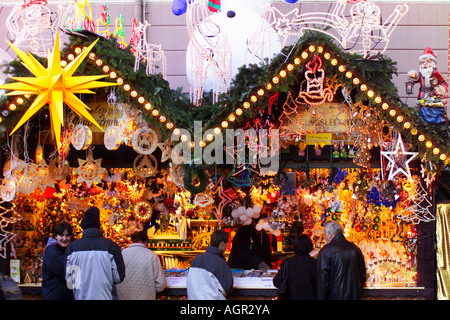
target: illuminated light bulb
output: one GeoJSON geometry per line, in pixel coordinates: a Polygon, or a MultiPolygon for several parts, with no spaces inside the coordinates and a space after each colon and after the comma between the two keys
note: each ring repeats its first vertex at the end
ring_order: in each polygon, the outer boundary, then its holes
{"type": "Polygon", "coordinates": [[[76,54],[80,54],[82,51],[82,49],[78,47],[76,47],[74,51],[75,51],[76,54]]]}
{"type": "Polygon", "coordinates": [[[382,108],[384,110],[385,110],[389,109],[389,105],[387,103],[383,103],[382,108]]]}
{"type": "Polygon", "coordinates": [[[328,60],[328,59],[332,58],[331,57],[330,53],[325,53],[324,56],[324,58],[328,60]]]}
{"type": "Polygon", "coordinates": [[[361,82],[360,81],[359,78],[354,78],[353,81],[354,84],[357,85],[361,82]]]}
{"type": "Polygon", "coordinates": [[[109,76],[110,76],[110,78],[114,79],[114,78],[118,77],[117,76],[116,72],[112,71],[114,72],[111,72],[109,76]]]}
{"type": "Polygon", "coordinates": [[[375,94],[374,93],[372,90],[369,90],[367,94],[369,98],[373,98],[375,94]]]}
{"type": "Polygon", "coordinates": [[[323,52],[323,47],[319,46],[317,49],[318,52],[321,53],[323,52]]]}
{"type": "Polygon", "coordinates": [[[393,109],[389,111],[389,114],[393,117],[396,115],[396,111],[393,109]]]}
{"type": "Polygon", "coordinates": [[[440,156],[440,160],[445,161],[447,157],[445,154],[441,154],[440,156]]]}
{"type": "Polygon", "coordinates": [[[94,60],[96,55],[94,55],[96,54],[92,52],[90,53],[89,54],[89,58],[92,60],[94,60]]]}
{"type": "Polygon", "coordinates": [[[208,134],[206,137],[206,138],[208,141],[212,141],[214,138],[215,137],[211,134],[208,134]]]}
{"type": "Polygon", "coordinates": [[[337,59],[332,59],[331,62],[332,65],[335,66],[339,63],[338,62],[337,59]]]}
{"type": "Polygon", "coordinates": [[[367,86],[364,84],[363,83],[360,87],[361,91],[366,91],[367,90],[367,86]]]}
{"type": "Polygon", "coordinates": [[[346,69],[347,68],[343,65],[340,65],[338,69],[340,72],[344,72],[346,69]]]}
{"type": "Polygon", "coordinates": [[[237,110],[236,108],[236,113],[238,116],[242,115],[243,111],[242,109],[238,108],[237,110]]]}
{"type": "Polygon", "coordinates": [[[150,103],[146,103],[144,107],[146,108],[144,109],[150,110],[151,108],[151,104],[150,103]]]}
{"type": "Polygon", "coordinates": [[[159,121],[163,123],[164,122],[166,121],[166,117],[162,115],[159,117],[159,121]]]}
{"type": "Polygon", "coordinates": [[[104,63],[103,62],[101,59],[97,59],[96,61],[96,65],[99,66],[100,66],[104,63]]]}
{"type": "Polygon", "coordinates": [[[302,52],[301,56],[304,60],[305,59],[308,57],[308,54],[305,50],[304,52],[302,52]]]}
{"type": "Polygon", "coordinates": [[[290,71],[292,71],[294,69],[294,65],[290,64],[287,65],[287,70],[290,71]]]}
{"type": "Polygon", "coordinates": [[[404,124],[404,128],[407,129],[411,128],[409,127],[411,126],[409,122],[405,122],[404,124]]]}
{"type": "Polygon", "coordinates": [[[413,135],[417,135],[418,131],[416,128],[414,128],[411,130],[411,134],[413,135]]]}
{"type": "Polygon", "coordinates": [[[134,90],[133,91],[132,90],[130,94],[132,97],[136,97],[138,95],[136,91],[134,90]]]}
{"type": "Polygon", "coordinates": [[[206,146],[206,142],[203,140],[202,139],[199,143],[199,144],[201,147],[205,147],[206,146]]]}
{"type": "Polygon", "coordinates": [[[272,81],[274,84],[278,84],[279,82],[279,78],[278,77],[274,77],[273,76],[272,81]]]}
{"type": "Polygon", "coordinates": [[[19,97],[20,98],[17,98],[16,102],[19,104],[23,104],[24,101],[23,98],[19,97]]]}
{"type": "Polygon", "coordinates": [[[264,94],[264,90],[263,89],[259,89],[257,93],[259,96],[263,96],[264,94]]]}
{"type": "Polygon", "coordinates": [[[310,52],[314,52],[315,50],[315,46],[314,45],[310,45],[308,49],[310,52]]]}
{"type": "Polygon", "coordinates": [[[248,102],[244,102],[243,106],[246,110],[247,109],[250,107],[250,103],[248,102]]]}
{"type": "Polygon", "coordinates": [[[175,135],[179,135],[180,133],[180,129],[179,128],[175,128],[173,131],[173,132],[175,135]]]}
{"type": "Polygon", "coordinates": [[[125,91],[129,91],[131,88],[129,84],[125,84],[123,87],[125,91]]]}
{"type": "Polygon", "coordinates": [[[279,73],[282,78],[286,77],[287,73],[285,70],[281,70],[280,73],[279,73]]]}
{"type": "Polygon", "coordinates": [[[404,119],[403,116],[401,116],[401,115],[397,117],[397,122],[401,123],[404,119]]]}
{"type": "Polygon", "coordinates": [[[67,66],[67,62],[64,60],[62,60],[61,63],[61,67],[63,67],[63,68],[67,66]]]}
{"type": "Polygon", "coordinates": [[[141,96],[141,97],[138,98],[138,102],[141,104],[143,104],[145,102],[145,98],[141,96]]]}
{"type": "Polygon", "coordinates": [[[257,101],[257,97],[253,95],[253,97],[252,95],[250,99],[252,102],[256,102],[257,101]]]}
{"type": "Polygon", "coordinates": [[[222,121],[221,125],[223,128],[227,128],[228,126],[228,122],[226,121],[222,121]]]}
{"type": "Polygon", "coordinates": [[[433,154],[437,155],[437,154],[441,153],[440,152],[439,148],[434,148],[433,150],[433,154]]]}
{"type": "Polygon", "coordinates": [[[299,65],[301,63],[301,59],[299,58],[295,58],[294,60],[294,64],[299,65]]]}
{"type": "Polygon", "coordinates": [[[182,139],[180,140],[184,142],[187,141],[187,136],[185,135],[181,135],[180,139],[182,139]]]}
{"type": "Polygon", "coordinates": [[[229,120],[229,121],[233,122],[235,120],[235,116],[232,114],[230,114],[228,118],[229,120]]]}
{"type": "Polygon", "coordinates": [[[16,105],[12,103],[12,104],[9,105],[9,109],[12,111],[16,110],[16,105]]]}
{"type": "Polygon", "coordinates": [[[347,72],[346,73],[346,77],[348,78],[352,78],[353,74],[349,71],[347,72]]]}
{"type": "Polygon", "coordinates": [[[272,89],[272,85],[269,83],[266,84],[266,89],[268,90],[272,89]]]}
{"type": "Polygon", "coordinates": [[[433,147],[432,146],[432,142],[431,141],[427,141],[426,143],[426,147],[429,148],[433,147]]]}
{"type": "Polygon", "coordinates": [[[217,136],[218,135],[221,133],[221,129],[218,127],[217,126],[214,130],[214,132],[217,136]]]}
{"type": "Polygon", "coordinates": [[[423,142],[425,140],[425,136],[423,135],[419,135],[418,140],[423,142]]]}
{"type": "Polygon", "coordinates": [[[121,85],[122,83],[123,85],[123,79],[121,78],[119,78],[116,80],[117,84],[121,85]]]}
{"type": "Polygon", "coordinates": [[[167,129],[172,129],[173,127],[173,123],[172,122],[168,122],[166,125],[167,129]]]}
{"type": "Polygon", "coordinates": [[[25,94],[26,95],[24,95],[26,99],[27,97],[27,99],[31,97],[31,94],[25,94]]]}
{"type": "Polygon", "coordinates": [[[2,117],[0,117],[0,124],[3,120],[2,117]]]}
{"type": "Polygon", "coordinates": [[[105,65],[105,67],[104,65],[102,69],[105,73],[109,72],[110,69],[109,66],[105,65]]]}
{"type": "Polygon", "coordinates": [[[195,145],[194,141],[191,141],[189,144],[192,149],[195,145]]]}
{"type": "Polygon", "coordinates": [[[153,109],[152,114],[152,115],[156,117],[157,116],[159,115],[159,111],[157,109],[153,109]]]}
{"type": "Polygon", "coordinates": [[[376,104],[377,103],[380,103],[382,101],[381,97],[377,96],[375,99],[376,104]]]}

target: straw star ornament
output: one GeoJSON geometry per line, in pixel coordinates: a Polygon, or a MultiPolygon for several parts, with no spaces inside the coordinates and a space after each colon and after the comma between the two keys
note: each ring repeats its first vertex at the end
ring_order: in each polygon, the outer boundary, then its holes
{"type": "Polygon", "coordinates": [[[61,128],[64,124],[64,103],[80,116],[85,118],[95,125],[101,130],[104,131],[89,112],[90,108],[83,103],[75,94],[93,94],[96,93],[88,89],[118,85],[114,83],[102,82],[96,81],[108,76],[104,75],[92,76],[73,76],[74,73],[96,43],[98,39],[89,46],[83,53],[78,56],[63,68],[61,65],[59,42],[59,36],[57,32],[56,35],[53,51],[48,53],[48,67],[44,68],[28,51],[26,54],[7,41],[11,47],[19,57],[24,65],[35,77],[11,77],[18,82],[1,85],[0,89],[13,90],[5,95],[12,95],[10,96],[27,94],[38,95],[12,131],[11,135],[28,120],[39,110],[48,103],[49,107],[52,129],[59,151],[61,146],[60,138],[61,132],[61,128]]]}

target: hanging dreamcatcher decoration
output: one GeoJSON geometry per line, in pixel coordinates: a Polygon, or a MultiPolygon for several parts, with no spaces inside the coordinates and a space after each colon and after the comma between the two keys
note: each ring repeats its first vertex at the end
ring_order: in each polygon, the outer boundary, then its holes
{"type": "Polygon", "coordinates": [[[88,149],[88,154],[86,159],[78,159],[79,167],[73,170],[78,176],[77,183],[81,183],[85,182],[89,188],[91,187],[94,182],[101,183],[101,178],[102,174],[107,170],[101,167],[102,158],[96,159],[94,160],[93,156],[92,149],[88,149]]]}
{"type": "Polygon", "coordinates": [[[51,160],[48,166],[48,170],[49,174],[53,179],[54,180],[59,181],[64,179],[69,175],[70,171],[70,166],[68,162],[68,161],[59,156],[56,156],[55,158],[51,160]]]}

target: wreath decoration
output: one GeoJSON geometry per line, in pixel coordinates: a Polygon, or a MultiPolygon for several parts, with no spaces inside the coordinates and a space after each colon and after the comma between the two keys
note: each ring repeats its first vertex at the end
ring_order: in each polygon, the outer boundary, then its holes
{"type": "Polygon", "coordinates": [[[144,222],[150,220],[152,216],[153,211],[152,207],[148,202],[144,201],[137,202],[134,208],[134,214],[135,218],[139,220],[144,222]]]}
{"type": "Polygon", "coordinates": [[[186,166],[184,169],[184,175],[183,180],[184,188],[189,191],[191,195],[195,195],[202,192],[206,189],[208,182],[208,176],[204,171],[201,166],[186,166]]]}

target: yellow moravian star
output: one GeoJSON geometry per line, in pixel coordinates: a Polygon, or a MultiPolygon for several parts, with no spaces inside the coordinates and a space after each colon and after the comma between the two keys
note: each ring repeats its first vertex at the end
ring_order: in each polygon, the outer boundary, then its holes
{"type": "Polygon", "coordinates": [[[48,67],[44,68],[30,53],[26,54],[7,41],[7,42],[20,58],[23,64],[35,77],[11,77],[18,82],[1,85],[0,89],[13,90],[5,95],[22,95],[29,94],[37,96],[10,134],[12,134],[37,112],[40,109],[48,103],[49,107],[52,129],[58,148],[58,152],[60,149],[60,140],[61,128],[64,124],[64,103],[68,106],[81,117],[84,117],[103,131],[101,127],[95,120],[88,111],[90,108],[83,103],[75,94],[91,94],[96,93],[88,89],[118,85],[114,83],[102,82],[96,81],[108,76],[106,75],[90,76],[72,76],[81,63],[89,53],[98,40],[94,41],[86,50],[69,63],[63,68],[61,65],[59,42],[59,36],[56,32],[55,42],[53,52],[48,52],[48,67]]]}

